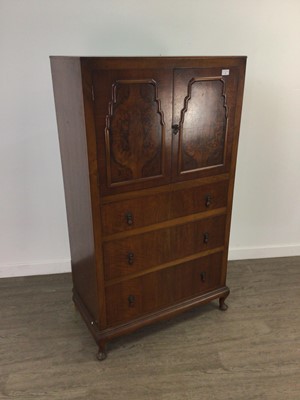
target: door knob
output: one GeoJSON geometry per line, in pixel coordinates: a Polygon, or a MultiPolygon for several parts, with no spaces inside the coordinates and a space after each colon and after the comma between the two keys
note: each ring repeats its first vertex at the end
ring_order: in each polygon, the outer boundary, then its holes
{"type": "Polygon", "coordinates": [[[173,124],[172,127],[172,131],[174,135],[178,135],[177,134],[179,131],[179,125],[177,124],[173,124]]]}

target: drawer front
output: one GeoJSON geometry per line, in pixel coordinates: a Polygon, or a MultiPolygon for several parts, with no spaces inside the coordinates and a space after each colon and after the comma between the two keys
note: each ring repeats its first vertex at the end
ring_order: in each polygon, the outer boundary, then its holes
{"type": "Polygon", "coordinates": [[[228,185],[228,181],[223,181],[207,185],[195,187],[184,190],[172,192],[171,203],[171,218],[175,218],[184,216],[195,213],[207,211],[218,208],[226,206],[227,202],[228,185]]]}
{"type": "Polygon", "coordinates": [[[107,235],[132,229],[138,228],[167,220],[169,219],[170,210],[170,193],[162,193],[160,194],[154,195],[106,204],[102,206],[101,210],[103,233],[107,235]]]}
{"type": "Polygon", "coordinates": [[[101,208],[103,232],[106,236],[112,234],[161,222],[171,219],[184,216],[191,214],[214,209],[226,206],[227,200],[228,180],[216,183],[163,193],[127,200],[105,204],[101,208]]]}
{"type": "Polygon", "coordinates": [[[106,297],[107,317],[108,325],[113,326],[133,319],[146,314],[197,296],[219,287],[221,283],[222,253],[217,253],[210,256],[202,258],[186,263],[141,276],[132,280],[124,281],[106,288],[106,297]]]}
{"type": "Polygon", "coordinates": [[[129,238],[104,243],[104,263],[105,279],[107,280],[139,271],[199,252],[218,247],[223,245],[224,241],[226,215],[216,217],[202,220],[173,227],[150,232],[141,235],[128,237],[129,238]]]}

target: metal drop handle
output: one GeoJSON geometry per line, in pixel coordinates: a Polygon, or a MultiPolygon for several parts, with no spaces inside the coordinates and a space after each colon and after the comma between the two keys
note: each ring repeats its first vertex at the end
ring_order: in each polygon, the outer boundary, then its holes
{"type": "Polygon", "coordinates": [[[206,280],[206,272],[201,272],[200,275],[201,281],[204,283],[206,280]]]}
{"type": "Polygon", "coordinates": [[[127,212],[129,213],[126,213],[125,217],[128,225],[133,225],[133,216],[131,212],[127,212]]]}
{"type": "Polygon", "coordinates": [[[205,232],[203,236],[203,241],[206,245],[208,243],[209,239],[209,233],[207,232],[205,232]]]}
{"type": "Polygon", "coordinates": [[[134,260],[134,254],[135,253],[129,252],[127,256],[128,264],[131,265],[133,264],[134,260]]]}
{"type": "Polygon", "coordinates": [[[133,295],[129,295],[128,298],[128,302],[130,307],[133,307],[135,302],[135,296],[133,295]]]}
{"type": "Polygon", "coordinates": [[[210,194],[206,195],[205,201],[205,205],[207,208],[210,207],[210,206],[212,202],[212,198],[210,194]]]}

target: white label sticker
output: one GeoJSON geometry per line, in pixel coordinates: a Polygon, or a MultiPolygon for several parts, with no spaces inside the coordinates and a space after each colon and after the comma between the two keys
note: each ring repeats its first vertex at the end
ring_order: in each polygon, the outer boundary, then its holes
{"type": "Polygon", "coordinates": [[[222,76],[228,76],[230,74],[230,70],[228,69],[222,69],[222,76]]]}

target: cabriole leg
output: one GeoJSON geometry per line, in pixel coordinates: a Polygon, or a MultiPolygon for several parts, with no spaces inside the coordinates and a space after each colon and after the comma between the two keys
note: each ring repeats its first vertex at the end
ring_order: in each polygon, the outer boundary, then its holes
{"type": "Polygon", "coordinates": [[[227,295],[220,298],[219,299],[219,309],[222,311],[226,311],[228,309],[228,305],[225,303],[226,297],[227,299],[229,292],[227,295]]]}
{"type": "Polygon", "coordinates": [[[102,342],[100,343],[98,343],[98,348],[97,359],[100,361],[102,361],[106,359],[107,355],[106,348],[106,344],[102,342]]]}

